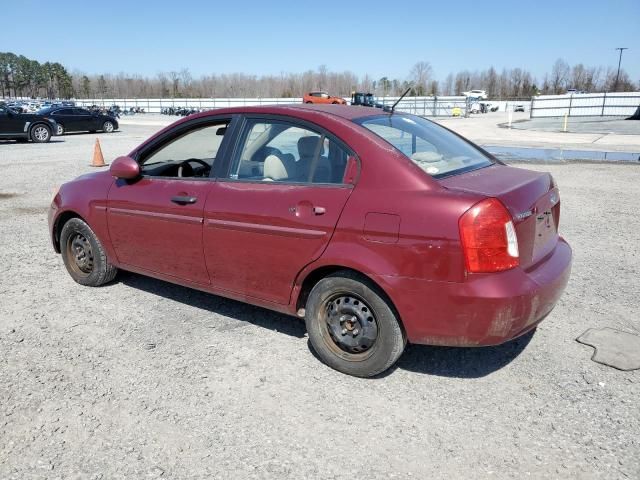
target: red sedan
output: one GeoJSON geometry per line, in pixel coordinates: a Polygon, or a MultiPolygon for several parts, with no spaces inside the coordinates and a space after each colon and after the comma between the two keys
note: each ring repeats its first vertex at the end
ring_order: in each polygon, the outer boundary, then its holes
{"type": "Polygon", "coordinates": [[[554,308],[570,277],[571,247],[558,235],[560,204],[558,189],[551,175],[503,165],[485,151],[444,128],[420,117],[361,107],[302,105],[223,109],[190,116],[162,130],[126,156],[116,159],[108,171],[85,175],[61,186],[50,207],[49,223],[52,242],[73,279],[82,285],[97,286],[113,280],[118,269],[136,272],[304,318],[312,346],[323,361],[339,371],[358,376],[372,376],[387,370],[400,356],[407,342],[435,345],[476,346],[500,344],[532,330],[554,308]]]}

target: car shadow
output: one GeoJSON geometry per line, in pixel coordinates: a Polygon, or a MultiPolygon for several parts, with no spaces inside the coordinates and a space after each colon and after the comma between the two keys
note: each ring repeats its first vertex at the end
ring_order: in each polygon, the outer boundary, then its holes
{"type": "MultiPolygon", "coordinates": [[[[378,379],[386,377],[398,369],[424,374],[444,377],[469,379],[484,377],[504,367],[520,355],[532,339],[535,329],[519,338],[498,346],[480,347],[445,347],[408,344],[402,356],[392,368],[373,378],[378,379]]],[[[263,328],[277,331],[296,338],[304,338],[306,331],[304,322],[294,317],[273,311],[149,277],[121,270],[115,282],[213,313],[231,318],[238,322],[250,324],[263,328]]],[[[317,360],[321,361],[309,342],[306,342],[311,353],[317,360]]],[[[225,324],[221,324],[221,329],[226,329],[225,324]]]]}
{"type": "MultiPolygon", "coordinates": [[[[33,144],[36,142],[27,141],[21,142],[14,140],[10,140],[6,139],[8,140],[0,140],[0,145],[24,145],[33,144]]],[[[63,140],[58,137],[53,137],[49,142],[43,143],[41,143],[45,145],[49,143],[64,143],[64,140],[63,140]]]]}
{"type": "Polygon", "coordinates": [[[488,375],[504,367],[520,355],[532,339],[535,332],[534,330],[518,338],[498,346],[476,347],[446,347],[415,345],[408,345],[403,355],[394,367],[413,372],[452,378],[480,378],[488,375]]]}
{"type": "MultiPolygon", "coordinates": [[[[245,323],[286,334],[298,338],[303,338],[306,333],[304,322],[297,318],[266,309],[175,284],[125,271],[120,271],[115,282],[165,298],[217,314],[229,317],[241,323],[245,323]]],[[[220,328],[225,329],[226,324],[222,324],[220,328]]]]}
{"type": "Polygon", "coordinates": [[[119,133],[121,133],[122,132],[118,129],[119,130],[115,130],[112,132],[108,133],[101,131],[96,131],[92,132],[88,131],[77,131],[67,132],[63,133],[62,137],[66,136],[70,136],[93,135],[111,135],[119,133]]]}
{"type": "MultiPolygon", "coordinates": [[[[373,380],[387,377],[399,369],[422,374],[453,378],[470,379],[484,377],[506,366],[520,354],[531,340],[535,330],[503,345],[483,347],[445,347],[407,344],[404,352],[396,364],[384,372],[371,378],[373,380]]],[[[318,361],[322,361],[309,342],[306,343],[311,353],[318,361]]]]}

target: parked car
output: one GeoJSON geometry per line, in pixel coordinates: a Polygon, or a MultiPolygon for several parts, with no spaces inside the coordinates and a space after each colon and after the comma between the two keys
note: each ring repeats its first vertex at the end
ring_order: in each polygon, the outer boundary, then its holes
{"type": "Polygon", "coordinates": [[[331,96],[325,92],[311,92],[303,95],[303,103],[309,104],[313,103],[320,104],[340,104],[344,105],[346,102],[343,98],[339,97],[331,96]]]}
{"type": "Polygon", "coordinates": [[[49,142],[52,136],[57,134],[57,125],[54,120],[38,114],[20,113],[5,105],[0,105],[0,140],[6,140],[31,141],[37,143],[49,142]]]}
{"type": "Polygon", "coordinates": [[[367,378],[385,371],[399,358],[407,342],[432,345],[479,346],[500,344],[532,330],[553,309],[569,279],[572,255],[570,247],[558,234],[560,203],[558,188],[551,174],[506,166],[480,148],[440,126],[418,116],[350,106],[304,105],[240,107],[210,111],[179,120],[112,163],[109,170],[84,175],[61,186],[48,211],[51,240],[74,281],[95,287],[113,280],[120,268],[304,318],[313,349],[325,363],[342,372],[367,378]]]}
{"type": "Polygon", "coordinates": [[[514,107],[514,112],[525,112],[525,108],[523,104],[516,104],[514,107]]]}
{"type": "Polygon", "coordinates": [[[485,90],[471,90],[466,92],[462,92],[462,95],[468,97],[472,97],[477,98],[481,100],[487,99],[488,98],[485,90]]]}
{"type": "Polygon", "coordinates": [[[68,132],[73,132],[84,131],[95,132],[99,130],[107,133],[111,133],[119,128],[118,122],[114,116],[92,112],[83,108],[62,106],[60,107],[51,107],[39,110],[38,114],[48,118],[52,118],[57,124],[57,134],[62,135],[68,132]]]}

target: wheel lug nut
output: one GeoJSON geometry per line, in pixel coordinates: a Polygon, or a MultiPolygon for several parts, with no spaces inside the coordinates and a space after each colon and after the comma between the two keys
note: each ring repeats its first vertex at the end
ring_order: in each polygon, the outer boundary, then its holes
{"type": "Polygon", "coordinates": [[[355,328],[357,329],[354,329],[352,333],[353,333],[353,336],[355,336],[359,333],[359,329],[355,328]]]}
{"type": "Polygon", "coordinates": [[[346,327],[345,329],[344,327],[341,332],[343,334],[341,335],[346,335],[347,331],[346,327]]]}

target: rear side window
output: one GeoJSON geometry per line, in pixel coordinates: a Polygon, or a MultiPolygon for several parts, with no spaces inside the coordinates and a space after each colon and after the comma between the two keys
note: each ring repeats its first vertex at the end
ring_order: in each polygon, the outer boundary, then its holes
{"type": "Polygon", "coordinates": [[[417,116],[399,115],[382,115],[384,116],[368,117],[355,121],[368,129],[392,145],[427,173],[435,178],[447,176],[491,165],[493,162],[480,151],[454,134],[434,123],[417,116]]]}
{"type": "Polygon", "coordinates": [[[233,161],[229,178],[239,180],[296,183],[342,184],[349,154],[330,137],[302,126],[283,121],[250,120],[246,123],[241,136],[241,146],[233,161]]]}

